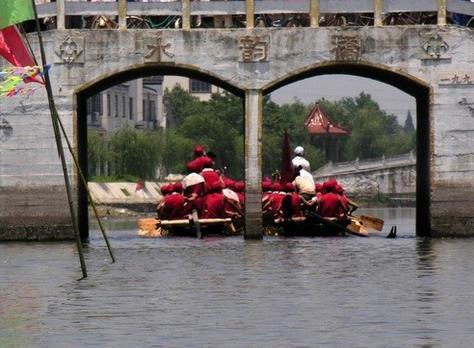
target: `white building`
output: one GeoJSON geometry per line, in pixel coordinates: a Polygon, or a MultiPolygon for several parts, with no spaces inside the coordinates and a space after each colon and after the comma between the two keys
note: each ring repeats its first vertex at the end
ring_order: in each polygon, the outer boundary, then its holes
{"type": "Polygon", "coordinates": [[[154,79],[152,84],[143,79],[138,79],[114,86],[92,97],[87,100],[87,126],[91,129],[95,129],[101,134],[112,133],[126,125],[139,129],[146,129],[150,130],[165,126],[164,120],[158,118],[159,110],[162,105],[162,99],[161,82],[154,79]]]}

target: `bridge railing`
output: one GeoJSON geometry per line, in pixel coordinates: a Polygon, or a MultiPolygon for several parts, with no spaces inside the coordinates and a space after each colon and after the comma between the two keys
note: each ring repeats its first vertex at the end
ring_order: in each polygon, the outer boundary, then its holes
{"type": "Polygon", "coordinates": [[[313,176],[322,177],[330,175],[335,175],[352,172],[372,170],[378,170],[386,168],[413,165],[416,163],[415,153],[411,152],[406,154],[396,155],[388,157],[382,156],[382,157],[363,160],[357,159],[353,161],[341,162],[336,163],[330,162],[313,172],[313,176]]]}
{"type": "MultiPolygon", "coordinates": [[[[127,16],[149,17],[174,16],[181,18],[180,27],[185,30],[192,29],[191,16],[204,16],[208,17],[223,16],[237,16],[242,18],[241,23],[247,28],[252,28],[259,25],[258,18],[265,15],[278,15],[293,14],[302,16],[309,26],[316,27],[323,25],[347,25],[345,21],[324,22],[326,17],[343,16],[339,19],[345,19],[344,14],[363,14],[370,20],[350,23],[354,25],[371,25],[380,26],[386,24],[405,24],[387,21],[387,15],[392,14],[399,16],[408,13],[434,13],[435,23],[442,25],[446,24],[448,13],[456,13],[474,17],[474,4],[464,0],[332,0],[238,0],[197,1],[187,0],[162,2],[158,0],[146,2],[129,2],[122,0],[116,2],[102,1],[91,2],[79,1],[56,0],[45,4],[37,5],[39,18],[56,17],[57,29],[66,29],[66,17],[75,16],[111,16],[117,18],[118,28],[127,29],[127,16]]],[[[300,26],[303,21],[295,24],[300,26]]],[[[422,24],[420,23],[404,23],[408,24],[422,24]]]]}

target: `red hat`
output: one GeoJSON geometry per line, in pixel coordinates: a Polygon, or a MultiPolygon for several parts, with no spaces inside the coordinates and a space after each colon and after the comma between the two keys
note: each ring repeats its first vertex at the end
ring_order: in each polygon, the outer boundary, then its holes
{"type": "Polygon", "coordinates": [[[193,151],[195,155],[200,155],[204,154],[204,147],[200,145],[197,145],[195,146],[193,151]]]}
{"type": "Polygon", "coordinates": [[[210,184],[210,191],[213,192],[218,192],[222,191],[223,187],[223,185],[221,181],[215,181],[210,184]]]}
{"type": "Polygon", "coordinates": [[[166,185],[162,185],[160,188],[162,195],[167,195],[171,193],[172,192],[171,185],[169,184],[164,184],[166,185]]]}
{"type": "Polygon", "coordinates": [[[228,177],[226,177],[225,176],[224,181],[225,186],[232,189],[233,188],[235,188],[236,181],[228,177]]]}
{"type": "Polygon", "coordinates": [[[242,181],[237,181],[236,183],[235,181],[234,187],[237,192],[243,192],[245,189],[245,183],[242,181]]]}
{"type": "Polygon", "coordinates": [[[282,187],[280,183],[276,182],[275,182],[271,184],[271,190],[274,191],[281,191],[282,187]]]}
{"type": "Polygon", "coordinates": [[[333,192],[337,184],[337,181],[333,180],[330,180],[323,183],[323,190],[327,192],[333,192]]]}
{"type": "Polygon", "coordinates": [[[284,188],[286,192],[294,192],[295,190],[295,188],[293,184],[291,183],[286,183],[284,188]]]}
{"type": "Polygon", "coordinates": [[[339,194],[342,194],[344,192],[344,188],[341,186],[342,185],[336,184],[335,189],[334,191],[339,194]]]}
{"type": "Polygon", "coordinates": [[[174,183],[174,184],[172,188],[173,192],[175,192],[182,193],[183,191],[183,186],[181,182],[178,182],[174,183]]]}
{"type": "Polygon", "coordinates": [[[265,191],[270,191],[271,189],[271,183],[272,185],[271,181],[263,181],[262,184],[262,190],[265,191]]]}
{"type": "Polygon", "coordinates": [[[315,186],[316,193],[317,192],[321,192],[323,187],[324,186],[320,183],[316,183],[315,186]]]}

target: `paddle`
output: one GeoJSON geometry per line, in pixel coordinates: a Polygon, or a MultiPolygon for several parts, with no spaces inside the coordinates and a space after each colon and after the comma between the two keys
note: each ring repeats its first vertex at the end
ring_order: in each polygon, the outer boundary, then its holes
{"type": "Polygon", "coordinates": [[[384,224],[384,220],[374,217],[365,215],[357,216],[349,215],[349,218],[354,221],[366,228],[377,231],[382,231],[384,224]]]}
{"type": "Polygon", "coordinates": [[[350,234],[361,237],[368,237],[368,233],[364,231],[353,231],[343,226],[329,220],[312,211],[308,211],[309,215],[316,220],[322,224],[328,227],[336,229],[347,233],[350,234]]]}
{"type": "Polygon", "coordinates": [[[197,212],[195,209],[193,209],[192,214],[192,219],[194,227],[196,231],[197,238],[201,239],[203,238],[201,230],[201,228],[197,212]]]}

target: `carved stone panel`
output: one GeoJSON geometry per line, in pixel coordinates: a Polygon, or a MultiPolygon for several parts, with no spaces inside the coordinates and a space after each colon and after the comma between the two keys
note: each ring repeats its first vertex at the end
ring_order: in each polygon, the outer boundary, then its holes
{"type": "Polygon", "coordinates": [[[0,142],[3,142],[7,140],[11,137],[13,133],[13,129],[9,122],[3,118],[0,121],[0,142]]]}
{"type": "Polygon", "coordinates": [[[267,36],[256,36],[246,35],[239,38],[239,61],[244,62],[266,62],[269,60],[269,56],[270,38],[267,36]]]}
{"type": "Polygon", "coordinates": [[[421,51],[421,60],[451,60],[451,57],[448,55],[449,47],[448,43],[441,37],[439,33],[426,37],[422,37],[421,51]]]}
{"type": "Polygon", "coordinates": [[[171,50],[171,43],[165,43],[160,33],[152,36],[146,36],[144,40],[144,58],[145,62],[161,62],[163,59],[163,55],[169,58],[173,58],[174,54],[171,50]]]}
{"type": "Polygon", "coordinates": [[[332,48],[331,51],[335,56],[335,60],[340,61],[356,61],[360,60],[361,54],[361,42],[359,37],[342,35],[334,35],[331,39],[332,48]]]}
{"type": "Polygon", "coordinates": [[[58,40],[59,44],[55,47],[55,63],[62,64],[84,64],[84,37],[72,37],[71,35],[67,35],[63,40],[58,40]]]}

